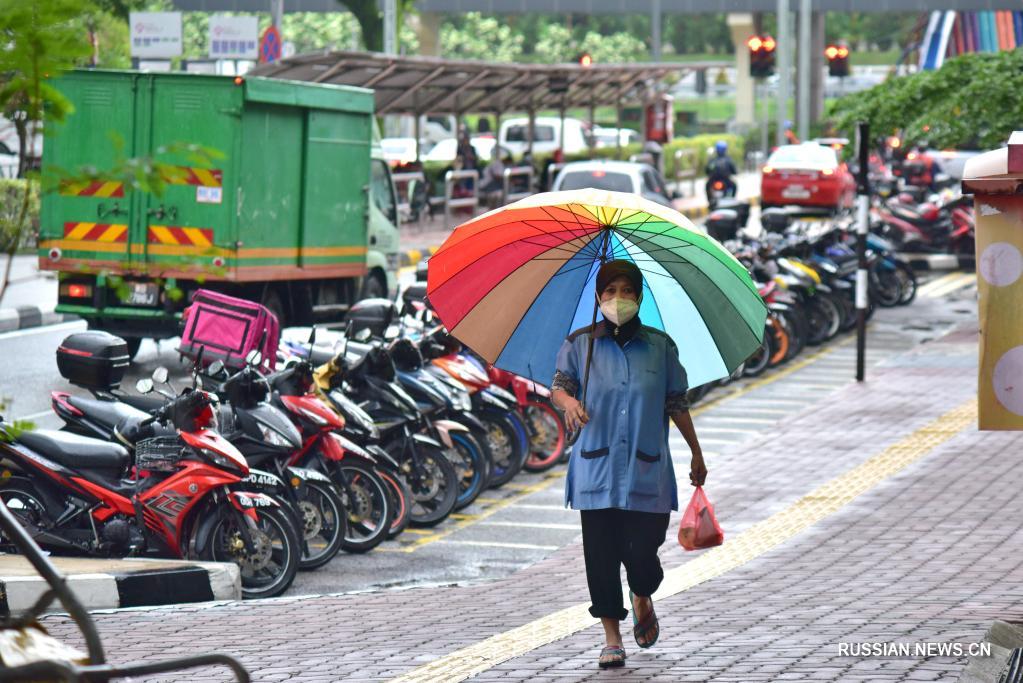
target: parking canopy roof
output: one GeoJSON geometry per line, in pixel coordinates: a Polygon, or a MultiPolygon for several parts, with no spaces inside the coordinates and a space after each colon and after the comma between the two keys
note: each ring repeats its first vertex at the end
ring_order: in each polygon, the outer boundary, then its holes
{"type": "Polygon", "coordinates": [[[690,71],[727,66],[728,62],[599,64],[585,67],[575,64],[540,65],[536,64],[498,63],[417,56],[398,56],[364,52],[336,51],[299,55],[259,66],[249,73],[260,76],[320,83],[357,86],[374,89],[377,114],[424,114],[521,111],[618,104],[635,99],[671,73],[680,76],[690,71]]]}

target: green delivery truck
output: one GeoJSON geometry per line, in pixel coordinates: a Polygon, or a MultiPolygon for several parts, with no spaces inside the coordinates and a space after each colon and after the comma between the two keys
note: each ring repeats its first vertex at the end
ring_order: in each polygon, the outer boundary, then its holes
{"type": "Polygon", "coordinates": [[[42,169],[91,167],[101,170],[96,181],[68,184],[42,198],[39,250],[40,268],[59,272],[58,311],[84,317],[90,326],[123,335],[135,349],[142,337],[161,338],[177,335],[181,313],[194,289],[205,287],[262,302],[279,315],[283,324],[308,324],[365,296],[383,296],[394,287],[398,259],[397,205],[394,187],[376,133],[372,90],[266,79],[175,73],[81,70],[62,76],[55,84],[75,108],[63,123],[46,128],[42,169]],[[161,196],[128,188],[120,178],[102,178],[102,170],[112,168],[119,153],[131,158],[152,156],[175,165],[161,196]],[[184,154],[158,156],[162,146],[180,149],[182,144],[198,144],[224,155],[211,164],[199,167],[184,154]],[[111,131],[124,143],[121,151],[112,140],[111,131]]]}

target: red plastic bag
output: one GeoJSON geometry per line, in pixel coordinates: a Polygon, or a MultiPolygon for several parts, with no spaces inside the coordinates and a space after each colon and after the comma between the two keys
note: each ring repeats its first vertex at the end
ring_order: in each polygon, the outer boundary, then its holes
{"type": "Polygon", "coordinates": [[[703,491],[702,486],[697,486],[689,503],[682,517],[678,534],[678,542],[686,550],[692,550],[716,546],[723,544],[723,532],[714,515],[712,506],[703,491]]]}

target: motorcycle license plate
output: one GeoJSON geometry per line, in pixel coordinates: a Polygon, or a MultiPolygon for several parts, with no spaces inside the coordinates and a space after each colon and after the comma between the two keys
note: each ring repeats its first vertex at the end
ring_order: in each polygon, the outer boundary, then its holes
{"type": "Polygon", "coordinates": [[[142,306],[155,306],[158,302],[159,289],[157,284],[153,283],[145,283],[132,282],[126,283],[127,291],[124,295],[123,302],[129,305],[142,306]]]}
{"type": "Polygon", "coordinates": [[[808,189],[801,185],[791,185],[782,190],[782,195],[784,198],[801,199],[805,199],[809,198],[811,194],[808,189]]]}

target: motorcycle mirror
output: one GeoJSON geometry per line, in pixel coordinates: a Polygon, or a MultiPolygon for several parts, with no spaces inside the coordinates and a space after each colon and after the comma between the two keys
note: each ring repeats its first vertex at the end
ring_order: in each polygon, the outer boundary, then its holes
{"type": "Polygon", "coordinates": [[[224,363],[220,360],[216,360],[211,364],[207,370],[207,373],[211,376],[217,375],[221,373],[224,369],[224,363]]]}
{"type": "Polygon", "coordinates": [[[247,363],[254,366],[259,365],[262,359],[262,356],[260,351],[256,349],[251,349],[246,355],[245,359],[247,363]]]}
{"type": "Polygon", "coordinates": [[[314,325],[311,329],[308,344],[311,350],[314,345],[316,338],[316,328],[314,325]]]}
{"type": "Polygon", "coordinates": [[[153,391],[154,387],[154,383],[152,379],[146,378],[140,378],[136,383],[135,387],[137,392],[141,394],[147,394],[153,391]]]}
{"type": "Polygon", "coordinates": [[[160,366],[154,370],[152,376],[152,380],[154,383],[161,384],[167,383],[169,376],[169,372],[166,367],[160,366]]]}
{"type": "Polygon", "coordinates": [[[364,342],[371,338],[371,331],[367,328],[362,328],[353,336],[357,341],[364,342]]]}

